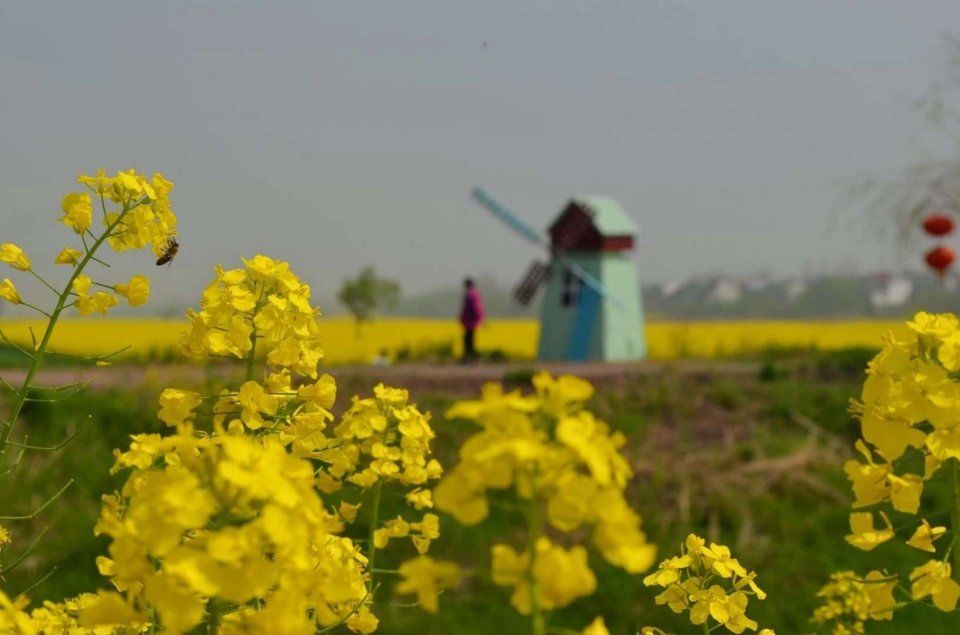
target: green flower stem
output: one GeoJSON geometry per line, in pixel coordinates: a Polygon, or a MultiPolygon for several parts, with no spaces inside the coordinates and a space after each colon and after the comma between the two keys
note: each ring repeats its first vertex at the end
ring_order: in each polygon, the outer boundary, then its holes
{"type": "Polygon", "coordinates": [[[250,381],[254,379],[256,366],[257,330],[256,326],[254,323],[250,338],[251,344],[251,348],[246,360],[246,380],[250,381]]]}
{"type": "Polygon", "coordinates": [[[949,459],[947,468],[950,487],[950,509],[951,529],[953,544],[951,555],[952,559],[952,578],[960,583],[960,544],[958,544],[957,537],[960,532],[960,459],[949,459]]]}
{"type": "Polygon", "coordinates": [[[370,505],[370,524],[368,538],[367,551],[369,579],[368,585],[369,595],[372,600],[375,589],[374,579],[376,571],[375,564],[376,549],[374,535],[379,523],[379,512],[382,490],[382,481],[378,480],[372,491],[372,499],[370,505]]]}
{"type": "Polygon", "coordinates": [[[251,317],[251,324],[252,330],[250,336],[251,347],[246,359],[246,381],[251,381],[255,378],[256,362],[257,341],[259,337],[256,322],[256,318],[260,310],[264,307],[263,298],[266,290],[262,285],[251,317]]]}
{"type": "Polygon", "coordinates": [[[352,616],[356,615],[359,611],[367,602],[367,601],[376,589],[375,587],[368,590],[366,594],[351,610],[348,614],[342,617],[337,621],[330,625],[317,631],[314,635],[318,635],[329,632],[346,623],[352,616]]]}
{"type": "Polygon", "coordinates": [[[42,277],[31,268],[28,273],[30,273],[55,294],[59,296],[60,292],[42,277]]]}
{"type": "Polygon", "coordinates": [[[207,604],[206,609],[206,615],[204,621],[207,635],[214,635],[218,632],[220,619],[220,613],[218,604],[215,599],[210,599],[207,604]]]}
{"type": "Polygon", "coordinates": [[[540,594],[539,585],[534,572],[536,557],[536,545],[542,533],[542,520],[538,500],[534,497],[526,508],[527,532],[527,549],[529,556],[529,562],[527,574],[531,595],[531,621],[532,635],[546,635],[546,623],[544,614],[540,605],[540,594]]]}
{"type": "Polygon", "coordinates": [[[10,415],[0,437],[0,466],[3,466],[8,442],[17,423],[23,407],[28,398],[31,391],[34,378],[43,358],[61,314],[68,304],[71,295],[73,283],[93,258],[94,254],[110,235],[117,224],[121,222],[131,208],[125,205],[122,212],[114,222],[108,226],[101,235],[86,252],[85,256],[79,261],[72,274],[59,294],[54,310],[50,313],[45,330],[40,342],[35,348],[25,376],[20,388],[17,393],[10,415]]]}
{"type": "Polygon", "coordinates": [[[36,311],[47,317],[49,319],[51,316],[47,312],[40,308],[34,305],[22,300],[18,303],[21,305],[36,311]]]}

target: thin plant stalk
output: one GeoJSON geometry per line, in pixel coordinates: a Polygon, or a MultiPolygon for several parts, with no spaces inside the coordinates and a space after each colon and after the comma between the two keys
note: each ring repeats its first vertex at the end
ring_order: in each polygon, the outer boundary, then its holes
{"type": "Polygon", "coordinates": [[[376,554],[375,533],[379,523],[379,509],[381,500],[382,488],[382,481],[378,480],[376,484],[372,489],[372,499],[370,503],[370,523],[367,548],[367,553],[369,577],[369,582],[368,587],[371,600],[375,589],[375,558],[376,554]]]}
{"type": "Polygon", "coordinates": [[[546,620],[540,602],[540,593],[539,584],[534,571],[536,560],[536,546],[542,532],[542,521],[540,507],[535,497],[527,507],[526,513],[527,525],[527,549],[529,556],[529,561],[527,573],[531,596],[531,629],[532,635],[546,635],[546,620]]]}
{"type": "Polygon", "coordinates": [[[949,460],[947,465],[950,490],[950,516],[952,539],[951,564],[952,576],[955,581],[960,582],[960,545],[957,540],[957,535],[960,534],[960,460],[954,458],[949,460]]]}
{"type": "Polygon", "coordinates": [[[60,292],[55,307],[49,315],[43,336],[31,354],[31,360],[20,388],[16,393],[16,397],[9,416],[0,438],[0,466],[3,465],[9,441],[23,408],[33,388],[33,382],[63,310],[68,306],[74,281],[82,274],[88,264],[93,260],[96,252],[112,233],[116,226],[122,222],[126,215],[134,206],[125,204],[122,211],[114,222],[108,225],[104,231],[86,251],[84,257],[78,262],[71,275],[60,292]]]}

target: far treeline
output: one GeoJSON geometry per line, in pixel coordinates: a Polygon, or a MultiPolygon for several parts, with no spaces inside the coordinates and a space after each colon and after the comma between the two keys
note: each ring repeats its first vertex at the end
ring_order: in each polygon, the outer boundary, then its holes
{"type": "MultiPolygon", "coordinates": [[[[910,315],[919,310],[957,312],[960,308],[960,285],[957,280],[941,280],[926,272],[889,275],[829,275],[800,280],[782,280],[723,278],[697,278],[684,283],[644,285],[641,290],[648,319],[690,320],[709,319],[761,319],[896,318],[910,315]]],[[[425,292],[404,294],[393,305],[380,308],[379,315],[433,317],[455,317],[460,307],[462,289],[457,285],[425,292]]],[[[522,307],[511,299],[510,288],[482,275],[477,282],[483,296],[487,314],[492,317],[536,317],[539,313],[539,297],[528,307],[522,307]]],[[[325,301],[326,315],[345,312],[336,302],[325,301]]]]}

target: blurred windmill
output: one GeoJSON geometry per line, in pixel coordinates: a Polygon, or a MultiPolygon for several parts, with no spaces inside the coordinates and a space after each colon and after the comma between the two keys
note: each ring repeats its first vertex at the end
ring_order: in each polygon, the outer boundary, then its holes
{"type": "Polygon", "coordinates": [[[472,198],[526,240],[542,250],[543,255],[532,262],[513,291],[514,299],[527,306],[542,287],[546,287],[541,309],[541,324],[538,358],[542,360],[623,360],[642,359],[646,352],[643,314],[636,265],[629,257],[637,232],[635,224],[615,200],[596,196],[575,197],[568,202],[544,235],[480,187],[472,190],[472,198]]]}

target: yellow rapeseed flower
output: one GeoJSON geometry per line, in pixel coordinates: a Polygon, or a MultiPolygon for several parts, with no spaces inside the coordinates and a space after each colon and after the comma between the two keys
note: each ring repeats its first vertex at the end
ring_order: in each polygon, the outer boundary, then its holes
{"type": "Polygon", "coordinates": [[[126,298],[129,305],[133,307],[140,306],[146,303],[149,297],[150,291],[150,280],[146,277],[140,274],[132,276],[128,283],[118,284],[114,287],[116,293],[121,296],[126,298]]]}
{"type": "Polygon", "coordinates": [[[22,301],[19,293],[12,281],[8,278],[4,278],[0,284],[0,298],[2,298],[13,304],[18,304],[22,301]]]}
{"type": "Polygon", "coordinates": [[[401,564],[398,571],[401,578],[396,587],[396,592],[400,594],[413,594],[417,596],[417,603],[428,613],[435,614],[438,610],[438,594],[441,590],[454,587],[459,583],[460,572],[458,567],[455,563],[435,560],[427,556],[420,555],[401,564]]]}
{"type": "MultiPolygon", "coordinates": [[[[133,469],[119,497],[107,497],[96,531],[110,537],[109,556],[97,563],[125,595],[113,594],[104,600],[115,605],[119,601],[135,612],[149,612],[166,631],[187,632],[203,619],[205,603],[214,599],[237,608],[225,611],[220,620],[228,631],[263,632],[289,622],[296,632],[313,632],[341,620],[356,618],[357,629],[375,628],[376,618],[366,610],[355,611],[367,594],[363,576],[363,558],[349,539],[336,535],[342,528],[342,517],[328,510],[314,488],[314,466],[289,452],[277,436],[215,435],[200,438],[190,425],[179,424],[173,436],[135,438],[140,447],[118,455],[118,463],[133,469]],[[244,608],[255,603],[257,612],[244,608]],[[227,525],[219,519],[232,518],[227,525]]],[[[186,421],[198,400],[195,395],[164,391],[165,421],[186,421]]],[[[94,620],[85,612],[89,625],[103,625],[110,615],[94,620]]]]}
{"type": "Polygon", "coordinates": [[[880,510],[879,514],[885,525],[879,529],[874,526],[874,518],[872,512],[859,512],[851,513],[849,520],[852,533],[846,536],[846,540],[854,546],[865,551],[869,551],[894,537],[892,525],[888,517],[884,512],[880,510]]]}
{"type": "MultiPolygon", "coordinates": [[[[951,488],[956,489],[956,462],[960,460],[960,429],[956,414],[960,407],[960,322],[954,314],[932,314],[921,312],[908,322],[905,334],[884,336],[882,350],[870,361],[860,400],[853,404],[852,411],[860,420],[861,437],[856,446],[861,458],[847,462],[845,469],[855,494],[854,509],[876,506],[883,525],[877,528],[873,511],[855,512],[850,515],[851,532],[845,539],[858,548],[868,551],[895,537],[886,509],[916,516],[920,509],[926,482],[937,478],[944,467],[951,488]],[[923,474],[916,473],[920,457],[923,464],[923,474]]],[[[931,596],[934,606],[946,611],[953,610],[960,592],[960,586],[950,577],[951,565],[947,563],[952,544],[940,560],[932,560],[910,573],[911,592],[915,600],[931,596]]],[[[871,597],[870,619],[889,619],[897,606],[891,594],[900,576],[872,572],[865,581],[864,592],[871,597]]],[[[933,527],[922,518],[906,544],[932,554],[938,552],[934,542],[949,531],[947,527],[933,527]]],[[[859,622],[849,620],[836,628],[856,628],[865,618],[859,618],[859,622]]]]}
{"type": "MultiPolygon", "coordinates": [[[[767,596],[755,583],[756,574],[748,571],[734,558],[726,546],[713,543],[707,546],[706,541],[691,533],[684,542],[684,553],[661,562],[657,571],[645,577],[643,581],[646,586],[658,586],[664,589],[654,600],[659,605],[666,605],[677,614],[688,611],[691,623],[695,625],[707,624],[711,619],[717,624],[710,629],[723,625],[729,632],[740,633],[746,630],[757,630],[758,624],[746,615],[749,594],[763,601],[767,596]]],[[[663,632],[653,627],[646,627],[640,632],[654,634],[663,632]]],[[[760,632],[772,632],[768,628],[760,632]]]]}
{"type": "Polygon", "coordinates": [[[587,551],[581,546],[575,546],[568,550],[553,544],[548,538],[542,537],[536,543],[534,557],[526,552],[519,554],[506,544],[495,545],[492,552],[492,579],[497,585],[514,587],[511,602],[518,612],[524,615],[532,614],[533,596],[527,569],[532,566],[531,576],[537,581],[538,605],[544,609],[551,610],[564,607],[581,597],[592,594],[596,587],[596,578],[587,564],[587,551]]]}
{"type": "Polygon", "coordinates": [[[960,585],[951,578],[951,565],[938,560],[930,560],[925,564],[915,568],[910,574],[911,588],[911,593],[914,600],[919,600],[925,597],[930,596],[935,606],[943,611],[953,611],[960,596],[960,585]]]}
{"type": "Polygon", "coordinates": [[[92,200],[90,194],[86,192],[75,192],[66,194],[62,200],[61,207],[63,215],[59,221],[72,229],[78,234],[82,234],[90,228],[92,224],[93,215],[92,208],[92,200]]]}
{"type": "Polygon", "coordinates": [[[5,262],[15,269],[23,271],[27,271],[31,269],[31,263],[29,259],[21,248],[15,244],[11,243],[2,243],[0,246],[0,262],[5,262]]]}
{"type": "Polygon", "coordinates": [[[178,426],[193,417],[193,412],[200,404],[202,400],[200,395],[196,392],[172,388],[167,388],[161,394],[159,399],[160,407],[158,418],[169,426],[178,426]]]}
{"type": "Polygon", "coordinates": [[[892,595],[897,585],[897,580],[885,575],[878,571],[870,571],[864,579],[864,588],[870,601],[869,615],[872,620],[892,620],[893,612],[898,603],[892,595]]]}
{"type": "Polygon", "coordinates": [[[593,394],[592,386],[580,379],[571,377],[554,378],[543,372],[535,377],[536,395],[524,396],[516,391],[507,393],[497,384],[484,387],[481,400],[457,402],[446,416],[467,418],[479,423],[484,429],[466,441],[461,450],[461,461],[437,486],[433,495],[438,508],[451,514],[461,523],[471,525],[482,521],[488,513],[487,490],[513,487],[520,498],[546,500],[546,517],[553,526],[562,531],[572,531],[584,525],[592,527],[592,542],[609,562],[635,573],[645,571],[653,564],[654,550],[640,529],[640,518],[623,499],[623,490],[632,472],[619,450],[625,439],[584,409],[584,401],[593,394]],[[538,474],[534,481],[527,474],[538,474]]]}
{"type": "Polygon", "coordinates": [[[610,635],[602,617],[596,617],[591,623],[581,631],[581,635],[610,635]]]}
{"type": "Polygon", "coordinates": [[[109,309],[119,304],[119,302],[115,296],[104,291],[97,291],[90,295],[84,295],[77,299],[76,304],[78,314],[84,316],[99,312],[105,316],[109,309]]]}
{"type": "Polygon", "coordinates": [[[191,323],[191,329],[181,337],[181,348],[188,356],[198,359],[215,356],[245,357],[253,346],[254,337],[265,350],[267,363],[275,369],[287,369],[311,377],[316,377],[317,367],[323,356],[316,319],[319,312],[309,304],[310,288],[291,271],[288,263],[259,255],[244,261],[245,269],[225,270],[219,265],[215,270],[216,276],[203,292],[199,311],[189,310],[187,316],[191,323]]]}
{"type": "Polygon", "coordinates": [[[0,589],[0,632],[16,635],[35,635],[39,634],[39,629],[31,616],[27,614],[25,610],[29,603],[28,599],[23,596],[14,597],[12,600],[0,589]]]}
{"type": "Polygon", "coordinates": [[[907,542],[907,544],[915,548],[935,554],[936,549],[932,543],[945,534],[947,530],[945,526],[932,527],[926,519],[921,519],[921,523],[907,542]]]}
{"type": "Polygon", "coordinates": [[[68,247],[64,247],[54,259],[55,264],[76,264],[83,255],[82,251],[68,247]]]}

